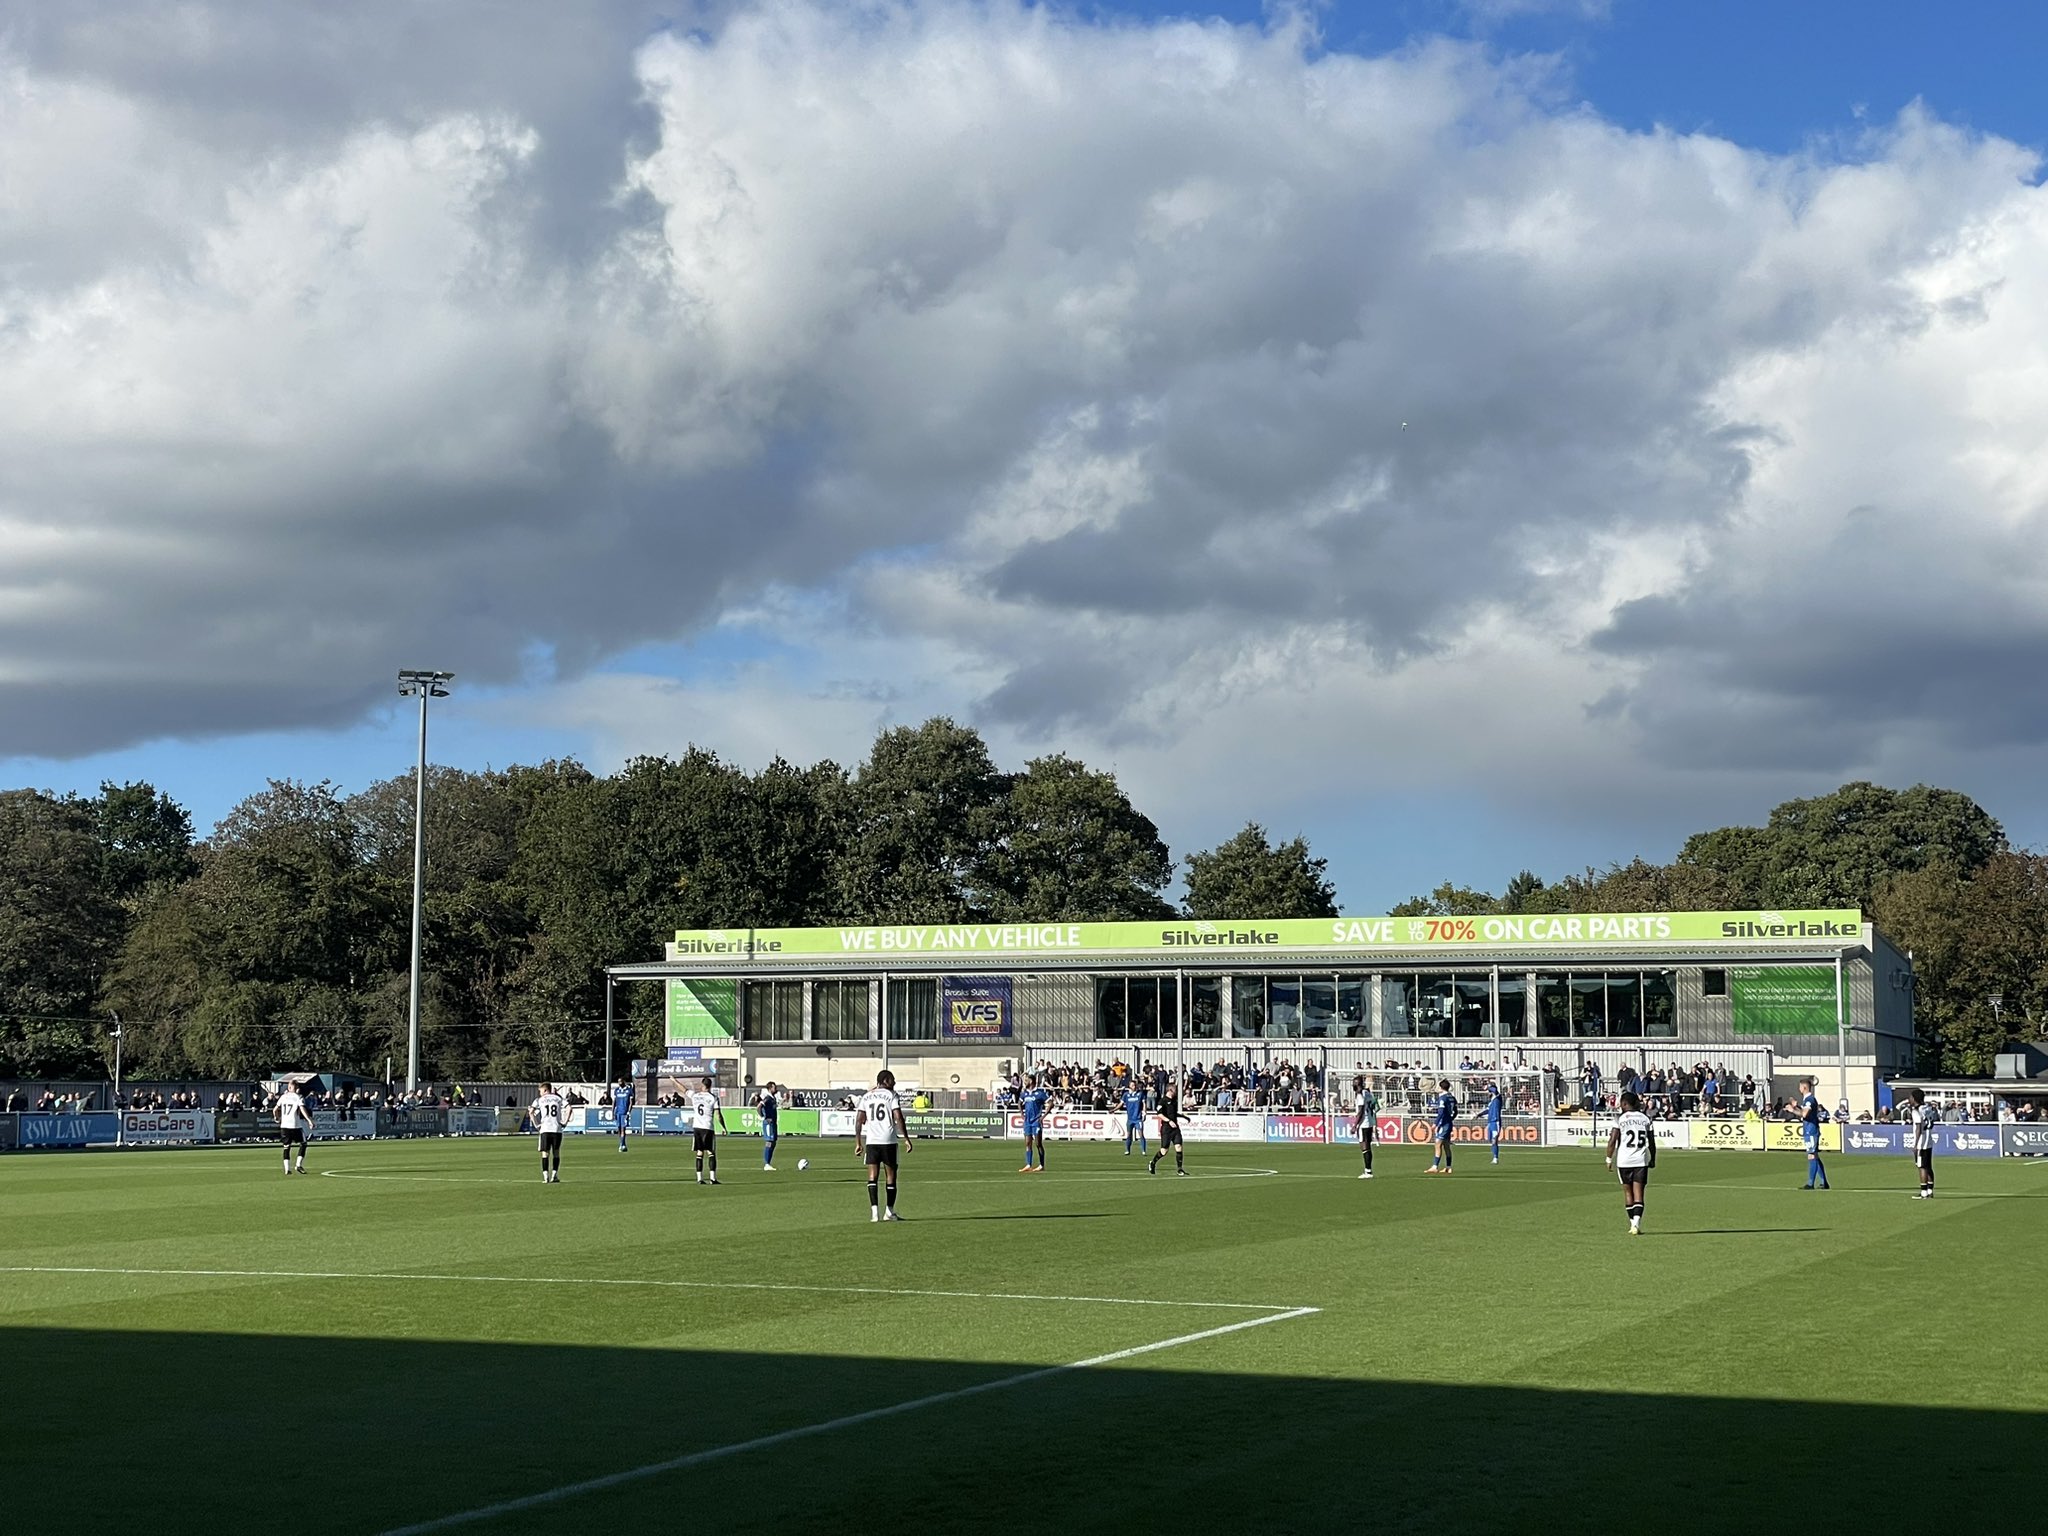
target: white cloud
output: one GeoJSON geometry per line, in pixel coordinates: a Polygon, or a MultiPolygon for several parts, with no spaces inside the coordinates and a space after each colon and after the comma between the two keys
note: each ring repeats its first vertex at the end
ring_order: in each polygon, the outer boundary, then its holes
{"type": "Polygon", "coordinates": [[[2029,155],[1914,112],[1836,159],[1770,157],[1712,137],[1630,133],[1555,100],[1544,66],[1432,41],[1374,58],[1325,51],[1298,28],[1090,21],[1006,4],[835,7],[776,0],[648,38],[639,8],[532,12],[533,36],[427,28],[395,59],[392,10],[335,23],[334,69],[255,101],[233,93],[283,46],[197,5],[157,55],[117,47],[119,7],[47,11],[0,75],[0,536],[0,752],[75,752],[148,737],[347,720],[384,695],[394,660],[432,659],[480,682],[511,682],[539,646],[563,674],[525,707],[624,753],[689,734],[742,756],[855,755],[875,725],[938,707],[979,718],[1010,757],[1058,746],[1110,755],[1177,805],[1222,806],[1252,781],[1288,799],[1434,784],[1557,806],[1689,798],[1724,775],[1910,771],[1919,738],[2039,741],[2048,641],[2042,542],[2048,215],[2029,155]],[[764,604],[812,658],[711,684],[585,675],[603,657],[764,604]]]}

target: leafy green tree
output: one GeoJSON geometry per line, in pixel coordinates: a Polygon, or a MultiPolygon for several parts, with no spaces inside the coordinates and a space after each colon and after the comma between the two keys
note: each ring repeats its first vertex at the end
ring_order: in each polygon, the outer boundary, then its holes
{"type": "Polygon", "coordinates": [[[1186,893],[1182,907],[1189,917],[1213,920],[1336,916],[1339,910],[1334,888],[1327,877],[1327,860],[1311,857],[1306,839],[1300,836],[1275,847],[1260,824],[1251,823],[1212,850],[1190,853],[1184,861],[1186,893]]]}
{"type": "Polygon", "coordinates": [[[1724,828],[1690,837],[1679,853],[1678,863],[1724,875],[1731,899],[1746,907],[1867,908],[1885,880],[1938,863],[1948,863],[1969,876],[2007,847],[2003,828],[1973,800],[1960,792],[1920,785],[1899,792],[1866,782],[1854,782],[1823,796],[1787,801],[1773,810],[1764,828],[1724,828]]]}
{"type": "Polygon", "coordinates": [[[101,978],[114,953],[125,918],[102,884],[100,851],[91,814],[82,803],[29,790],[0,792],[0,1074],[48,1078],[98,1072],[104,1030],[98,1008],[101,978]]]}
{"type": "MultiPolygon", "coordinates": [[[[536,925],[534,942],[512,985],[512,1002],[528,1034],[552,1029],[553,1049],[598,1068],[602,1050],[603,967],[620,959],[657,956],[677,928],[748,927],[768,918],[750,859],[747,775],[710,753],[693,748],[680,759],[642,756],[615,775],[569,786],[543,798],[523,824],[515,872],[536,925]]],[[[629,988],[623,995],[629,1039],[644,1046],[660,1020],[660,1000],[654,988],[629,988]]]]}
{"type": "Polygon", "coordinates": [[[130,903],[147,887],[178,884],[198,871],[190,816],[181,806],[146,782],[119,783],[103,782],[98,796],[86,803],[100,848],[102,886],[115,900],[130,903]]]}
{"type": "Polygon", "coordinates": [[[2040,1039],[2048,1022],[2048,855],[2006,852],[1995,855],[1971,875],[1941,861],[1894,877],[1880,888],[1871,916],[1890,939],[1913,952],[1916,980],[1915,1017],[1920,1071],[1969,1075],[1990,1073],[2001,1045],[2011,1037],[2040,1039]]]}
{"type": "Polygon", "coordinates": [[[1465,916],[1488,915],[1500,910],[1496,899],[1488,893],[1459,887],[1447,881],[1438,886],[1427,896],[1415,897],[1393,907],[1389,915],[1406,917],[1425,916],[1465,916]]]}
{"type": "Polygon", "coordinates": [[[145,902],[113,973],[109,1001],[138,1026],[139,1070],[192,1070],[235,1078],[282,1067],[337,1067],[368,1072],[380,1068],[392,1042],[370,1030],[362,1014],[362,999],[399,961],[402,927],[397,913],[367,875],[360,829],[332,785],[276,781],[230,810],[201,851],[197,875],[145,902]]]}
{"type": "Polygon", "coordinates": [[[996,921],[1144,919],[1172,915],[1161,893],[1172,877],[1171,857],[1154,824],[1136,810],[1111,774],[1090,769],[1076,759],[1057,755],[1031,760],[984,819],[990,829],[974,879],[983,906],[996,921]]]}
{"type": "Polygon", "coordinates": [[[918,726],[885,729],[852,779],[847,798],[845,839],[835,860],[837,903],[841,920],[864,923],[957,922],[987,915],[977,901],[974,878],[994,811],[1007,787],[978,732],[939,716],[918,726]]]}

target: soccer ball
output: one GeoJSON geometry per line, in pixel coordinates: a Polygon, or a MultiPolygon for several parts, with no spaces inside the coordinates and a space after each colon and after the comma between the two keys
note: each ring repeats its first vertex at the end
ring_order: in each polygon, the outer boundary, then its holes
{"type": "Polygon", "coordinates": [[[797,1164],[798,1171],[804,1171],[809,1167],[808,1159],[804,1158],[800,1158],[797,1164]]]}

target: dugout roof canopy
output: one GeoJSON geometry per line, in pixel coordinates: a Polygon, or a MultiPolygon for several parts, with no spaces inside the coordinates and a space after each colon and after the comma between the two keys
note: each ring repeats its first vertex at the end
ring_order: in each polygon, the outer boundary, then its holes
{"type": "Polygon", "coordinates": [[[1494,915],[1474,917],[1350,917],[1215,921],[1173,918],[1140,922],[927,924],[780,929],[748,928],[679,931],[661,961],[608,966],[616,981],[715,976],[951,974],[1081,971],[1135,973],[1372,969],[1382,965],[1484,968],[1496,965],[1527,969],[1576,964],[1716,965],[1749,961],[1832,961],[1864,952],[1874,937],[1859,911],[1849,910],[1494,915]]]}

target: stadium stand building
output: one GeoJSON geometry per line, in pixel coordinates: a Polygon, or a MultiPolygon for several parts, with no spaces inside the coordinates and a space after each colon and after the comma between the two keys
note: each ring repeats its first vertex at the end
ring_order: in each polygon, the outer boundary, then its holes
{"type": "Polygon", "coordinates": [[[661,961],[609,967],[607,1000],[620,983],[665,986],[668,1073],[714,1072],[727,1084],[772,1080],[806,1091],[853,1089],[888,1064],[903,1084],[975,1104],[998,1076],[1043,1061],[1316,1063],[1329,1072],[1501,1064],[1577,1077],[1591,1061],[1605,1073],[1708,1060],[1764,1082],[1814,1074],[1829,1106],[1846,1097],[1853,1113],[1872,1108],[1880,1080],[1911,1069],[1914,1039],[1912,962],[1854,910],[1122,922],[916,925],[678,932],[661,961]]]}

